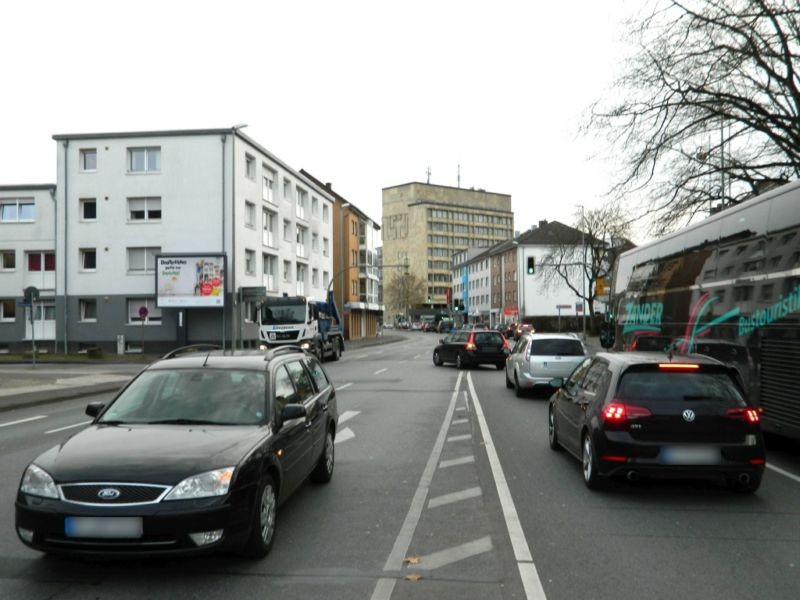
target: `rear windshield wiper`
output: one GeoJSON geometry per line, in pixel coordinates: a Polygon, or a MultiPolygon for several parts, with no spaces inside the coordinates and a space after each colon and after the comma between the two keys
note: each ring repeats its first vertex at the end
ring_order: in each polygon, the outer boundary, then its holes
{"type": "Polygon", "coordinates": [[[684,395],[682,399],[690,401],[699,400],[721,400],[722,398],[714,396],[704,395],[684,395]]]}
{"type": "Polygon", "coordinates": [[[168,419],[149,421],[145,423],[149,425],[156,424],[166,424],[189,425],[225,425],[226,423],[208,420],[181,418],[176,418],[172,419],[168,419]]]}

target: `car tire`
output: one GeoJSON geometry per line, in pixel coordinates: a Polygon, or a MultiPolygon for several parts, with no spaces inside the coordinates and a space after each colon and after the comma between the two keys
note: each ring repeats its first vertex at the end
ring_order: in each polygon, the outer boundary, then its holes
{"type": "Polygon", "coordinates": [[[262,558],[269,554],[274,542],[276,528],[277,506],[278,495],[276,486],[271,476],[265,473],[257,489],[256,500],[251,521],[252,521],[250,535],[242,550],[243,555],[250,558],[262,558]]]}
{"type": "Polygon", "coordinates": [[[443,362],[439,354],[438,350],[434,350],[433,355],[433,364],[438,367],[442,366],[443,362]]]}
{"type": "Polygon", "coordinates": [[[320,362],[324,362],[324,349],[321,341],[318,340],[315,342],[313,354],[320,362]]]}
{"type": "Polygon", "coordinates": [[[325,437],[325,445],[322,453],[314,469],[310,475],[310,479],[316,483],[328,483],[332,478],[335,462],[335,449],[333,433],[331,430],[328,430],[325,437]]]}
{"type": "Polygon", "coordinates": [[[589,489],[596,490],[602,488],[602,479],[597,470],[597,460],[590,432],[586,432],[583,437],[581,446],[582,448],[582,469],[584,478],[584,482],[589,489]]]}
{"type": "Polygon", "coordinates": [[[518,398],[522,398],[524,394],[524,392],[522,388],[519,384],[518,377],[516,373],[515,372],[513,385],[515,393],[515,394],[518,398]]]}
{"type": "Polygon", "coordinates": [[[340,338],[336,338],[333,344],[334,346],[334,350],[332,356],[332,361],[337,361],[341,358],[342,352],[342,342],[340,338]]]}
{"type": "Polygon", "coordinates": [[[497,370],[500,370],[505,368],[505,364],[503,363],[498,363],[495,365],[497,370]]]}
{"type": "Polygon", "coordinates": [[[554,410],[554,409],[551,403],[548,412],[548,441],[550,449],[556,451],[560,451],[561,447],[558,441],[558,436],[554,410]]]}
{"type": "Polygon", "coordinates": [[[754,493],[760,486],[762,478],[760,474],[754,474],[750,476],[750,482],[742,484],[736,477],[731,477],[726,479],[726,484],[729,489],[738,493],[754,493]]]}
{"type": "Polygon", "coordinates": [[[466,366],[463,358],[461,353],[459,351],[456,356],[456,360],[455,364],[458,369],[464,369],[466,366]]]}
{"type": "Polygon", "coordinates": [[[510,380],[507,373],[507,369],[505,372],[505,380],[506,388],[511,389],[515,386],[513,384],[510,380]]]}

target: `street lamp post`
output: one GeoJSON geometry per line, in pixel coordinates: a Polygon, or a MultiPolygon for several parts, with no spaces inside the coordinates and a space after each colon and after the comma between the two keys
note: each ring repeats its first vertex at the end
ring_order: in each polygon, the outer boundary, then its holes
{"type": "Polygon", "coordinates": [[[583,340],[586,340],[586,287],[586,255],[585,236],[584,205],[580,204],[575,206],[581,209],[581,218],[580,222],[581,232],[582,259],[581,264],[582,294],[581,302],[582,306],[582,330],[583,340]]]}

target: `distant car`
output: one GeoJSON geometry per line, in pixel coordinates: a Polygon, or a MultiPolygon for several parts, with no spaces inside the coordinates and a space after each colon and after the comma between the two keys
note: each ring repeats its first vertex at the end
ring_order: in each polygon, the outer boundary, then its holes
{"type": "Polygon", "coordinates": [[[16,531],[23,544],[50,553],[111,557],[151,554],[190,554],[227,548],[255,558],[268,554],[275,540],[277,508],[308,478],[325,484],[333,476],[337,407],[334,388],[317,359],[295,347],[282,347],[263,354],[225,356],[215,352],[195,352],[191,355],[166,357],[145,368],[108,404],[91,402],[85,411],[94,419],[90,426],[32,460],[23,473],[16,499],[16,531]]]}
{"type": "Polygon", "coordinates": [[[733,490],[752,493],[759,488],[765,466],[765,449],[758,410],[747,403],[733,368],[709,357],[693,355],[670,360],[660,353],[600,353],[583,361],[568,378],[552,381],[557,390],[550,399],[548,409],[549,444],[554,451],[563,447],[581,461],[585,484],[592,489],[600,487],[609,476],[624,476],[633,481],[643,476],[721,479],[733,490]]]}
{"type": "Polygon", "coordinates": [[[746,346],[726,340],[708,339],[697,339],[690,347],[683,337],[673,341],[673,346],[677,352],[702,354],[716,359],[725,364],[735,367],[742,380],[742,384],[749,398],[753,394],[757,379],[755,364],[750,352],[746,346]]]}
{"type": "Polygon", "coordinates": [[[517,340],[521,337],[520,336],[526,333],[534,333],[535,331],[533,325],[529,323],[518,323],[514,332],[514,339],[517,340]]]}
{"type": "Polygon", "coordinates": [[[443,319],[439,321],[436,327],[436,331],[439,333],[449,333],[451,329],[455,327],[453,321],[448,319],[443,319]]]}
{"type": "Polygon", "coordinates": [[[674,348],[672,338],[668,336],[652,335],[639,335],[634,338],[628,349],[629,351],[664,352],[665,353],[674,348]]]}
{"type": "Polygon", "coordinates": [[[416,321],[411,323],[410,329],[415,331],[419,331],[422,329],[422,325],[420,322],[416,321]]]}
{"type": "Polygon", "coordinates": [[[549,382],[554,378],[567,376],[586,358],[587,352],[581,341],[571,334],[523,334],[517,341],[508,357],[505,367],[506,387],[515,389],[515,393],[519,398],[527,390],[531,390],[538,386],[549,388],[549,382]]]}
{"type": "Polygon", "coordinates": [[[472,330],[466,331],[458,331],[443,338],[433,352],[433,364],[440,367],[445,363],[454,363],[459,369],[482,364],[493,364],[499,370],[504,367],[509,348],[507,341],[498,331],[472,330]]]}
{"type": "Polygon", "coordinates": [[[390,322],[387,322],[383,324],[383,329],[394,329],[394,323],[390,322]]]}

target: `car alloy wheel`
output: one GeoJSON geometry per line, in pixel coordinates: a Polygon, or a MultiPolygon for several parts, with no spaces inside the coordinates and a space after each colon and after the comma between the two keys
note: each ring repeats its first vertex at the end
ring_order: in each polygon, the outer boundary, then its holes
{"type": "Polygon", "coordinates": [[[242,555],[252,558],[263,558],[270,552],[275,536],[277,517],[277,496],[275,484],[270,475],[264,475],[259,485],[252,517],[252,523],[249,538],[241,550],[242,555]]]}
{"type": "Polygon", "coordinates": [[[271,482],[267,485],[265,485],[261,495],[260,504],[260,527],[262,540],[265,546],[271,545],[275,530],[276,514],[277,504],[274,487],[271,482]]]}
{"type": "Polygon", "coordinates": [[[440,366],[443,364],[439,353],[438,350],[434,350],[433,357],[433,362],[436,367],[440,366]]]}
{"type": "Polygon", "coordinates": [[[601,485],[601,479],[597,472],[597,464],[590,432],[585,432],[582,445],[582,460],[584,480],[586,486],[592,489],[598,489],[601,485]]]}
{"type": "Polygon", "coordinates": [[[312,481],[319,483],[328,483],[332,478],[335,460],[335,451],[333,434],[330,430],[326,433],[325,442],[325,446],[317,464],[311,474],[312,481]]]}
{"type": "Polygon", "coordinates": [[[552,450],[560,450],[560,446],[558,442],[557,431],[554,410],[552,405],[550,405],[548,413],[548,437],[549,445],[552,450]]]}

